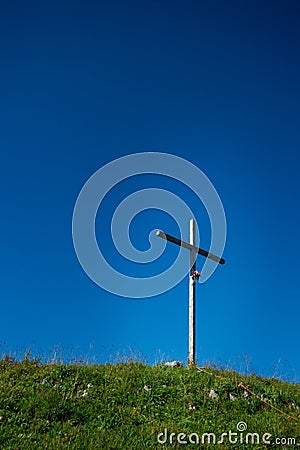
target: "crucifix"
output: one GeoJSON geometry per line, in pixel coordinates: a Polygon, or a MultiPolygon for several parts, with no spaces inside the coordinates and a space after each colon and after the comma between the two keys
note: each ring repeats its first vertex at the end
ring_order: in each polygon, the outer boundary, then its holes
{"type": "Polygon", "coordinates": [[[200,248],[196,247],[195,238],[195,219],[190,219],[190,226],[189,243],[186,242],[174,237],[159,230],[156,233],[157,236],[190,250],[189,282],[189,342],[188,365],[194,365],[196,361],[195,360],[195,306],[196,284],[196,280],[200,278],[200,273],[196,269],[196,255],[199,254],[205,257],[213,260],[220,264],[224,264],[225,260],[200,248]]]}

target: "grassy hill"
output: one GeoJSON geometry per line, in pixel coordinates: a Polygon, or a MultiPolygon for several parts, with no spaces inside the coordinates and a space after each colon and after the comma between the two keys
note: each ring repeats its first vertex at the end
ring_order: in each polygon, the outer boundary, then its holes
{"type": "Polygon", "coordinates": [[[154,367],[138,363],[107,365],[82,365],[42,364],[28,358],[21,362],[15,362],[9,356],[0,362],[0,448],[5,450],[62,449],[86,450],[103,449],[133,450],[169,448],[231,449],[298,448],[296,443],[300,443],[300,385],[285,383],[275,379],[266,379],[253,375],[245,377],[235,372],[218,371],[208,367],[201,371],[196,368],[172,368],[161,365],[154,367]],[[222,443],[213,443],[214,438],[222,443]]]}

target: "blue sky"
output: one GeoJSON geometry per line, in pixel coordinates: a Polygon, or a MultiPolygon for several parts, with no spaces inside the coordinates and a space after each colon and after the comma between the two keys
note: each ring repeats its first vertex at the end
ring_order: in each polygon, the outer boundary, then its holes
{"type": "MultiPolygon", "coordinates": [[[[215,361],[243,371],[250,360],[249,370],[268,376],[276,375],[299,381],[300,370],[299,347],[299,195],[300,94],[299,29],[300,7],[295,1],[281,2],[156,2],[25,2],[2,2],[0,18],[0,53],[1,243],[1,339],[6,350],[16,352],[31,347],[35,354],[46,355],[56,346],[63,348],[66,355],[74,349],[78,354],[87,355],[90,348],[98,361],[103,362],[132,350],[153,363],[162,357],[187,361],[187,278],[169,292],[146,300],[126,299],[107,293],[90,280],[80,266],[73,247],[71,228],[74,204],[82,186],[95,171],[116,158],[139,152],[162,152],[174,154],[192,162],[208,176],[220,195],[226,214],[228,233],[224,256],[226,261],[197,292],[197,354],[199,363],[215,361]]],[[[145,187],[166,188],[183,198],[201,225],[201,242],[205,248],[210,244],[209,223],[202,206],[192,193],[175,181],[146,174],[124,182],[111,191],[102,206],[101,219],[108,230],[114,209],[128,194],[145,187]]],[[[177,234],[175,220],[160,212],[150,210],[136,217],[131,228],[132,241],[141,250],[148,248],[148,233],[156,227],[177,234]]],[[[115,252],[108,236],[103,242],[103,251],[118,270],[128,269],[115,252]]],[[[155,270],[171,263],[177,251],[170,244],[155,270]]],[[[199,257],[197,264],[200,270],[204,259],[199,257]]]]}

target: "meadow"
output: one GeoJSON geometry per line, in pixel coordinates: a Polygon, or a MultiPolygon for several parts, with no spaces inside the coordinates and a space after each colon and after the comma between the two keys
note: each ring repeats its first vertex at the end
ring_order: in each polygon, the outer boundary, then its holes
{"type": "Polygon", "coordinates": [[[0,448],[6,450],[63,449],[90,450],[99,449],[122,450],[167,449],[171,448],[230,449],[299,448],[300,440],[300,385],[285,382],[272,378],[263,378],[254,374],[246,376],[233,371],[217,370],[211,367],[183,367],[173,368],[160,364],[153,366],[137,362],[97,365],[81,363],[68,364],[56,363],[46,364],[28,355],[20,362],[7,355],[0,362],[0,448]]]}

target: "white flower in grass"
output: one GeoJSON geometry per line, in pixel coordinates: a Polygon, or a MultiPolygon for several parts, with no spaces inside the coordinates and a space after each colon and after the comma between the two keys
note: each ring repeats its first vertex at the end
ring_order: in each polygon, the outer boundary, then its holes
{"type": "Polygon", "coordinates": [[[82,396],[83,397],[87,396],[88,395],[88,391],[86,390],[84,390],[82,396]]]}
{"type": "Polygon", "coordinates": [[[236,397],[230,393],[229,396],[230,400],[232,401],[236,401],[237,399],[237,397],[236,397]]]}
{"type": "Polygon", "coordinates": [[[151,386],[149,385],[145,385],[144,388],[145,391],[147,392],[151,391],[151,386]]]}
{"type": "Polygon", "coordinates": [[[93,385],[92,383],[88,383],[87,388],[89,389],[94,386],[93,385]]]}

